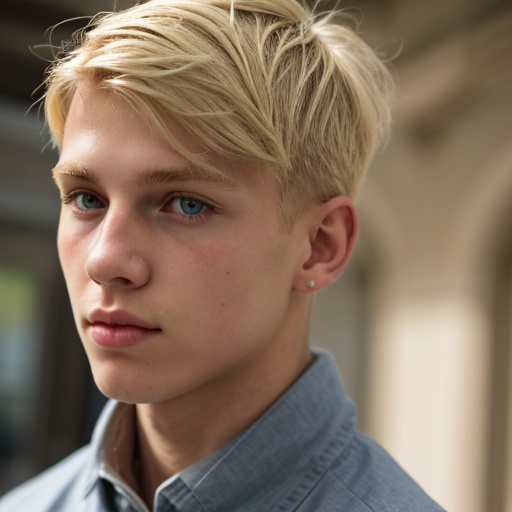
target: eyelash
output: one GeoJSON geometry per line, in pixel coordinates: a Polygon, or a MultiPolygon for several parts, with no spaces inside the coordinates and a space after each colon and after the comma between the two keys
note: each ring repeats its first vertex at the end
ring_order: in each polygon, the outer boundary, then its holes
{"type": "MultiPolygon", "coordinates": [[[[88,191],[78,190],[65,194],[63,193],[61,196],[61,202],[65,205],[72,204],[81,214],[85,214],[87,211],[80,208],[76,205],[76,200],[78,196],[83,195],[88,195],[97,198],[102,204],[102,208],[105,206],[103,201],[98,197],[98,195],[88,191]]],[[[92,211],[96,210],[101,208],[94,208],[92,211]]]]}
{"type": "MultiPolygon", "coordinates": [[[[65,205],[72,204],[79,213],[81,215],[86,215],[88,211],[90,212],[105,208],[105,202],[95,194],[89,191],[81,190],[77,190],[63,195],[61,195],[61,202],[65,205]],[[76,204],[76,198],[81,195],[89,195],[95,197],[103,206],[89,210],[80,209],[76,204]]],[[[200,212],[194,215],[187,215],[174,211],[172,213],[179,216],[182,219],[189,222],[198,222],[215,211],[215,207],[208,201],[192,194],[183,192],[176,192],[166,198],[166,200],[163,208],[178,199],[188,199],[198,201],[204,205],[204,209],[200,212]]]]}
{"type": "Polygon", "coordinates": [[[194,215],[189,215],[183,214],[179,212],[174,211],[170,213],[172,213],[179,216],[182,219],[188,222],[198,222],[202,220],[210,215],[215,212],[215,207],[209,202],[202,198],[195,195],[189,193],[179,192],[175,192],[165,199],[165,206],[170,205],[176,200],[181,199],[186,199],[199,202],[203,204],[204,206],[203,210],[198,213],[194,215]]]}

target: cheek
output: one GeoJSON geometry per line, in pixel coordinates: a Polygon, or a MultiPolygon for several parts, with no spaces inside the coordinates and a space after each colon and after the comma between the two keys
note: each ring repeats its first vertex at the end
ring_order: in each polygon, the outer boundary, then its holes
{"type": "Polygon", "coordinates": [[[180,301],[187,304],[187,315],[195,316],[195,324],[199,330],[209,329],[228,338],[235,336],[238,328],[243,329],[246,323],[252,324],[254,318],[258,316],[258,322],[270,321],[273,313],[277,314],[288,298],[290,286],[289,272],[278,244],[268,246],[268,241],[260,240],[260,244],[241,242],[237,240],[230,240],[220,244],[217,240],[211,243],[204,243],[189,251],[189,256],[184,258],[180,255],[176,260],[182,262],[179,268],[177,263],[168,267],[168,276],[165,280],[169,289],[173,288],[180,296],[180,301]],[[270,309],[268,304],[274,304],[270,309]]]}
{"type": "Polygon", "coordinates": [[[72,292],[72,286],[73,282],[80,279],[83,273],[79,271],[84,268],[84,249],[80,241],[80,237],[70,233],[70,232],[62,222],[60,223],[57,238],[57,245],[60,263],[70,292],[72,292]]]}
{"type": "Polygon", "coordinates": [[[179,293],[183,300],[189,300],[197,305],[196,312],[199,307],[204,308],[207,303],[209,310],[222,308],[230,303],[243,287],[244,278],[250,271],[251,264],[247,260],[247,256],[231,242],[220,243],[216,241],[196,244],[174,254],[173,260],[162,260],[165,267],[163,274],[167,274],[166,281],[169,289],[173,289],[179,293]]]}
{"type": "Polygon", "coordinates": [[[186,257],[180,259],[185,265],[185,278],[204,291],[205,295],[213,297],[231,293],[242,292],[246,289],[247,283],[254,279],[257,274],[261,259],[249,245],[231,240],[226,240],[221,243],[214,241],[210,243],[204,243],[190,251],[186,257]]]}

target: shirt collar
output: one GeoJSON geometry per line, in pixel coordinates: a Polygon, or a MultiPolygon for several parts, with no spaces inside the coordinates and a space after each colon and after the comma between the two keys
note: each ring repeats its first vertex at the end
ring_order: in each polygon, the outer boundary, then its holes
{"type": "Polygon", "coordinates": [[[109,400],[103,409],[96,423],[91,441],[90,450],[90,457],[84,471],[85,479],[85,497],[89,494],[99,478],[99,472],[103,462],[104,456],[103,444],[106,430],[112,416],[117,406],[117,401],[109,400]]]}
{"type": "Polygon", "coordinates": [[[118,449],[119,441],[126,441],[126,436],[133,435],[133,431],[128,431],[134,427],[132,422],[121,421],[126,414],[133,414],[133,405],[123,404],[113,400],[109,400],[102,411],[96,423],[91,442],[91,457],[85,471],[86,478],[85,495],[89,493],[97,482],[99,477],[106,471],[112,468],[113,470],[120,465],[118,458],[120,456],[131,458],[131,453],[121,455],[118,449]],[[110,452],[114,455],[114,464],[107,464],[107,452],[110,452]]]}

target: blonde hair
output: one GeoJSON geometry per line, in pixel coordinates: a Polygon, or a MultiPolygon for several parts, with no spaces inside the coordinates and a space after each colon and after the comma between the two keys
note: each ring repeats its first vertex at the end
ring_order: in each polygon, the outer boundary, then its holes
{"type": "Polygon", "coordinates": [[[161,133],[176,150],[194,162],[204,164],[206,153],[264,166],[277,178],[280,187],[285,218],[289,220],[308,204],[325,201],[337,195],[355,196],[371,157],[388,127],[393,84],[388,70],[367,44],[349,27],[334,21],[334,13],[317,15],[294,0],[151,0],[121,12],[103,13],[94,18],[82,33],[77,47],[67,52],[52,65],[47,78],[45,110],[54,143],[61,147],[66,117],[78,84],[88,80],[123,97],[161,133]],[[205,154],[192,154],[169,127],[169,115],[205,147],[205,154]]]}

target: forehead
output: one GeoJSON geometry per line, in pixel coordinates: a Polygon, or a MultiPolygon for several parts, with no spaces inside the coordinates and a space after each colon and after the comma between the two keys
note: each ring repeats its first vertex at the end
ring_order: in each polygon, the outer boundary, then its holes
{"type": "Polygon", "coordinates": [[[54,170],[54,177],[69,175],[92,181],[99,175],[117,169],[131,170],[140,185],[164,183],[170,180],[176,181],[195,180],[215,182],[233,186],[238,184],[256,188],[267,187],[271,193],[278,191],[277,182],[270,172],[261,165],[218,156],[208,152],[170,116],[166,117],[167,128],[189,153],[198,157],[192,161],[174,148],[171,143],[122,97],[108,90],[103,90],[87,82],[77,90],[72,100],[66,120],[60,160],[54,170]]]}
{"type": "MultiPolygon", "coordinates": [[[[72,153],[84,158],[91,154],[101,153],[106,155],[123,153],[129,159],[142,154],[148,162],[154,162],[161,158],[168,160],[172,155],[172,161],[185,166],[188,162],[178,147],[173,147],[162,131],[158,131],[149,121],[136,110],[120,95],[108,90],[102,89],[87,81],[75,92],[68,111],[64,128],[61,152],[61,160],[67,160],[67,155],[72,153]]],[[[193,167],[196,174],[206,175],[209,166],[212,174],[221,174],[221,167],[201,156],[206,154],[203,148],[168,115],[165,120],[165,127],[179,145],[192,155],[197,155],[197,162],[193,167]],[[196,165],[200,160],[204,160],[204,166],[196,165]]]]}

